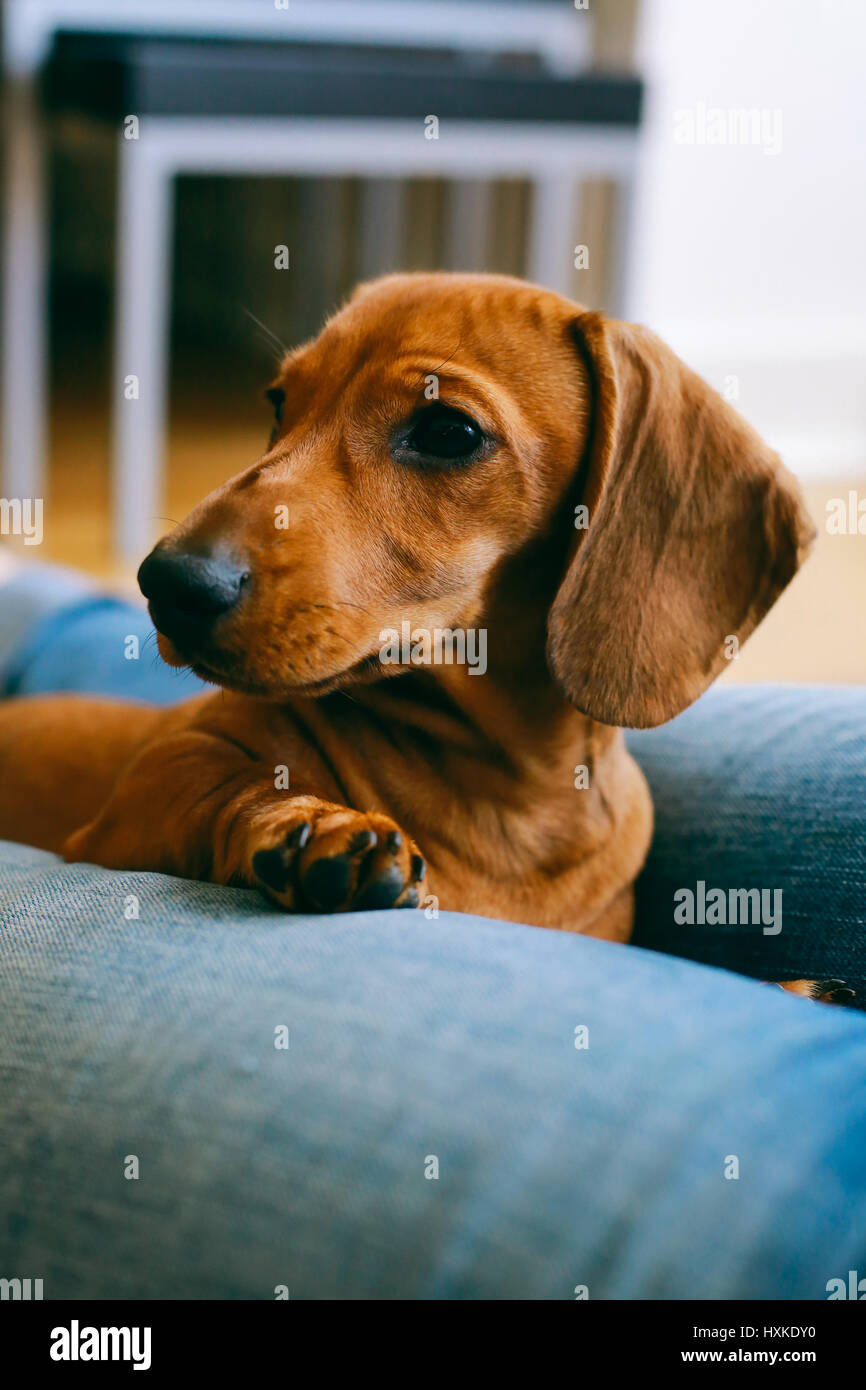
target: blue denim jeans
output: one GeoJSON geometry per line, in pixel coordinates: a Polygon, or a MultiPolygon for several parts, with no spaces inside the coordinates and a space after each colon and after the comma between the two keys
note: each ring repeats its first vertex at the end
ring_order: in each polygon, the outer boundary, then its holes
{"type": "MultiPolygon", "coordinates": [[[[629,735],[630,747],[650,780],[657,825],[651,853],[638,885],[635,943],[770,980],[804,977],[844,978],[856,989],[855,1007],[866,1008],[866,690],[862,687],[716,687],[667,727],[629,735]],[[761,890],[781,905],[781,931],[766,931],[764,921],[678,923],[675,917],[677,894],[686,888],[697,898],[702,891],[761,890]]],[[[99,594],[80,592],[80,582],[65,571],[34,568],[0,592],[0,696],[60,690],[90,691],[171,704],[204,688],[191,674],[170,669],[159,660],[146,609],[99,594]],[[129,660],[129,636],[137,639],[139,656],[129,660]]]]}
{"type": "MultiPolygon", "coordinates": [[[[827,1298],[827,1283],[866,1267],[866,1021],[852,1010],[813,1005],[723,971],[651,951],[451,913],[396,912],[286,918],[253,893],[147,874],[110,873],[16,845],[0,845],[0,1276],[43,1278],[45,1297],[270,1299],[284,1286],[293,1298],[827,1298]]],[[[639,938],[651,946],[753,967],[781,966],[781,949],[848,977],[862,961],[862,693],[860,691],[719,690],[668,728],[633,739],[656,793],[659,832],[640,889],[639,938]],[[766,883],[775,874],[787,896],[779,935],[672,924],[672,893],[701,879],[720,887],[766,883]]],[[[0,599],[8,632],[17,614],[17,635],[0,654],[6,690],[105,689],[171,700],[181,692],[173,672],[124,658],[124,638],[147,627],[138,611],[77,594],[66,608],[27,599],[25,579],[0,599]]]]}

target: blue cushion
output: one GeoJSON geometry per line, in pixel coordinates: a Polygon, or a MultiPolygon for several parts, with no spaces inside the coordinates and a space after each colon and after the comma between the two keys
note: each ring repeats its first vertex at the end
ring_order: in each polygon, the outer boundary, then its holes
{"type": "Polygon", "coordinates": [[[647,866],[638,884],[636,943],[741,971],[765,980],[820,976],[845,978],[857,991],[855,1004],[866,1008],[866,688],[776,686],[716,687],[667,727],[629,735],[630,746],[649,778],[656,810],[656,831],[647,866]],[[756,888],[781,891],[781,930],[765,932],[763,923],[677,924],[675,894],[688,887],[698,899],[698,883],[724,890],[756,888]]]}
{"type": "Polygon", "coordinates": [[[40,567],[27,570],[0,590],[0,698],[63,691],[111,695],[161,704],[175,703],[208,688],[189,671],[168,667],[159,656],[154,628],[144,607],[87,589],[81,594],[81,581],[62,570],[40,567]]]}
{"type": "MultiPolygon", "coordinates": [[[[659,729],[629,735],[630,745],[650,780],[656,808],[656,834],[646,868],[639,882],[635,942],[734,969],[765,979],[839,977],[856,989],[855,1006],[866,1009],[866,691],[863,687],[717,686],[677,719],[659,729]],[[763,923],[679,924],[675,919],[676,895],[687,889],[698,897],[700,882],[709,890],[762,889],[769,897],[781,890],[782,928],[778,935],[765,932],[763,923]]],[[[171,703],[204,688],[189,673],[172,670],[159,661],[152,628],[142,607],[81,590],[81,578],[65,571],[34,565],[3,588],[0,615],[0,688],[11,695],[73,689],[171,703]],[[137,658],[129,660],[131,634],[137,638],[137,658]]]]}
{"type": "Polygon", "coordinates": [[[827,1298],[827,1280],[866,1268],[866,1020],[848,1010],[813,1005],[724,972],[590,939],[446,913],[430,921],[419,911],[292,919],[266,909],[257,894],[141,874],[110,874],[17,846],[0,846],[0,1114],[0,1270],[44,1279],[45,1298],[273,1298],[281,1285],[295,1298],[571,1298],[585,1286],[590,1298],[827,1298]]]}

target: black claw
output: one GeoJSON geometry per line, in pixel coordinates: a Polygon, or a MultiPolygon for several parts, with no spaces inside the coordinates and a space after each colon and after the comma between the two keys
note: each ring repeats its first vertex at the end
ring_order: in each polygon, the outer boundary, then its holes
{"type": "Polygon", "coordinates": [[[426,873],[426,862],[420,854],[413,854],[411,862],[412,877],[418,882],[423,881],[426,873]]]}
{"type": "Polygon", "coordinates": [[[306,844],[310,837],[312,828],[310,822],[302,822],[288,833],[282,845],[258,851],[254,854],[252,862],[253,871],[262,882],[273,891],[279,893],[285,890],[290,880],[292,864],[297,854],[306,844]]]}
{"type": "Polygon", "coordinates": [[[312,828],[310,822],[303,822],[297,826],[287,835],[285,843],[286,848],[291,849],[302,849],[309,840],[312,828]]]}
{"type": "Polygon", "coordinates": [[[290,870],[290,861],[283,846],[278,846],[273,848],[257,851],[254,855],[252,861],[253,871],[260,880],[274,892],[283,892],[289,882],[290,870]]]}
{"type": "Polygon", "coordinates": [[[305,895],[315,907],[322,911],[334,911],[344,903],[349,895],[350,877],[350,860],[348,854],[340,854],[333,856],[320,858],[312,863],[303,876],[302,885],[305,895]]]}
{"type": "Polygon", "coordinates": [[[358,833],[351,842],[349,849],[349,854],[354,855],[366,851],[374,847],[377,843],[378,837],[374,831],[368,829],[358,833]]]}
{"type": "Polygon", "coordinates": [[[402,845],[402,835],[399,830],[395,830],[389,833],[386,846],[389,853],[394,854],[398,852],[402,845]]]}
{"type": "Polygon", "coordinates": [[[359,910],[387,909],[395,905],[404,888],[403,874],[397,865],[392,865],[383,872],[366,883],[354,902],[353,907],[359,910]]]}

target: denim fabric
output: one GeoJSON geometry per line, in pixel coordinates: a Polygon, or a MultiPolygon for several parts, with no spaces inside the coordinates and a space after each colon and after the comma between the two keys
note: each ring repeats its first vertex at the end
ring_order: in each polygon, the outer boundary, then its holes
{"type": "Polygon", "coordinates": [[[650,857],[638,885],[636,943],[768,979],[842,977],[857,991],[856,1006],[866,1009],[866,689],[860,687],[751,686],[715,688],[667,727],[629,735],[630,746],[649,777],[656,811],[656,829],[650,857]],[[765,934],[761,925],[676,925],[673,895],[684,886],[695,890],[698,879],[710,887],[781,889],[782,929],[777,935],[765,934]]]}
{"type": "Polygon", "coordinates": [[[14,581],[0,587],[0,697],[63,691],[108,694],[163,704],[171,704],[207,688],[190,673],[170,668],[159,659],[153,627],[144,608],[91,590],[72,572],[52,567],[35,567],[23,571],[14,581]],[[138,640],[138,657],[131,660],[125,653],[131,651],[130,636],[138,640]]]}
{"type": "MultiPolygon", "coordinates": [[[[855,1007],[866,1008],[866,688],[716,687],[667,727],[629,735],[630,747],[648,775],[655,803],[656,831],[648,863],[639,882],[635,942],[767,979],[839,977],[856,989],[855,1007]],[[683,887],[695,890],[699,879],[709,888],[782,890],[782,931],[768,936],[760,924],[678,926],[674,919],[674,894],[683,887]]],[[[67,572],[33,567],[0,591],[0,692],[26,694],[60,689],[101,692],[170,703],[204,688],[188,673],[178,673],[159,662],[145,610],[93,594],[80,595],[80,580],[67,572]],[[125,639],[131,632],[140,638],[141,659],[125,660],[125,639]]]]}
{"type": "Polygon", "coordinates": [[[93,595],[93,586],[86,576],[57,566],[33,563],[26,565],[14,573],[12,577],[0,581],[0,674],[2,674],[10,659],[17,656],[30,641],[41,620],[66,607],[93,595]]]}
{"type": "Polygon", "coordinates": [[[732,975],[629,947],[448,913],[429,922],[421,911],[291,919],[268,910],[254,893],[60,863],[38,851],[6,845],[0,855],[0,1113],[0,1274],[44,1279],[45,1298],[271,1298],[280,1284],[295,1298],[571,1299],[578,1284],[593,1298],[824,1298],[828,1280],[866,1269],[866,1021],[849,1010],[815,1006],[732,975]],[[289,1049],[275,1049],[275,1029],[288,1028],[289,1049]],[[579,1027],[588,1028],[588,1048],[574,1047],[579,1027]],[[125,1178],[131,1155],[138,1159],[138,1179],[125,1178]]]}
{"type": "MultiPolygon", "coordinates": [[[[866,1270],[866,1022],[851,1011],[816,1007],[725,973],[638,949],[449,913],[429,922],[421,911],[287,919],[251,893],[142,874],[113,874],[7,844],[0,853],[0,1277],[43,1278],[46,1298],[271,1298],[280,1284],[295,1298],[572,1298],[579,1284],[594,1298],[825,1298],[827,1280],[866,1270]],[[273,1046],[278,1028],[288,1027],[288,1050],[273,1046]]],[[[667,728],[632,739],[655,792],[659,832],[640,889],[639,940],[685,953],[704,953],[773,975],[788,962],[850,977],[862,958],[862,691],[719,690],[667,728]],[[734,929],[672,928],[672,892],[701,878],[711,886],[784,886],[784,927],[778,938],[734,929]]],[[[124,660],[124,638],[146,626],[142,612],[33,575],[0,590],[0,662],[7,691],[98,690],[169,702],[194,688],[157,663],[124,660]]]]}

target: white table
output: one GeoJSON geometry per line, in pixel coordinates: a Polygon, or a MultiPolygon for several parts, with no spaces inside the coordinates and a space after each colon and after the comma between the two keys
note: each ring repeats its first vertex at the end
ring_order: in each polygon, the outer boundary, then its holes
{"type": "MultiPolygon", "coordinates": [[[[545,124],[541,142],[536,125],[483,121],[449,122],[446,138],[426,142],[414,121],[316,118],[149,118],[146,139],[128,140],[119,132],[120,170],[113,391],[113,466],[116,545],[121,558],[134,561],[148,550],[161,506],[168,366],[168,339],[174,180],[181,173],[360,176],[371,181],[429,174],[464,180],[457,207],[464,235],[480,244],[486,212],[483,191],[469,181],[524,176],[534,184],[527,276],[567,292],[571,279],[577,188],[588,177],[616,178],[623,194],[614,275],[620,307],[627,296],[625,251],[637,152],[635,129],[583,126],[577,143],[573,127],[545,124]],[[133,374],[139,380],[139,398],[127,400],[124,381],[133,374]]],[[[34,82],[57,29],[251,38],[266,36],[443,46],[493,51],[520,48],[538,51],[557,74],[579,70],[588,56],[587,16],[559,3],[430,3],[291,0],[289,10],[280,10],[269,0],[47,0],[6,0],[4,43],[11,113],[6,177],[3,320],[3,488],[6,496],[36,497],[44,493],[46,398],[46,258],[42,151],[34,82]]],[[[389,237],[381,198],[371,197],[364,201],[362,239],[372,246],[389,237]]]]}

